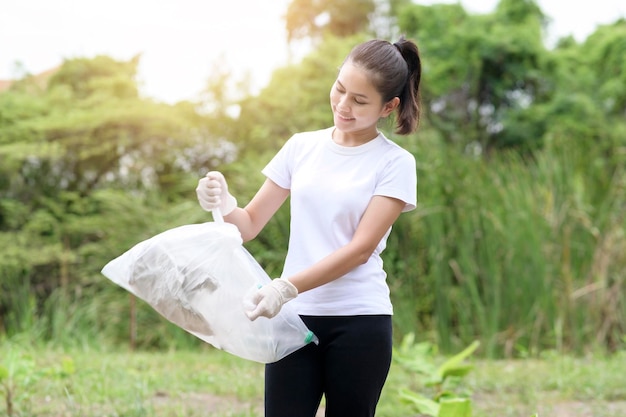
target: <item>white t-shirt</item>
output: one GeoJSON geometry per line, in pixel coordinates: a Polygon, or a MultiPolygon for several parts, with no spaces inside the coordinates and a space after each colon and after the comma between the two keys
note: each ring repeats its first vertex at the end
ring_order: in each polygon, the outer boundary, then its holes
{"type": "MultiPolygon", "coordinates": [[[[404,212],[416,208],[417,190],[417,176],[415,159],[413,155],[385,137],[382,133],[375,139],[361,146],[347,147],[336,144],[332,139],[333,127],[317,131],[300,133],[291,137],[263,170],[263,174],[283,188],[290,190],[291,217],[289,245],[282,276],[288,277],[310,266],[351,241],[361,218],[374,194],[392,197],[405,202],[404,212]]],[[[385,248],[391,227],[367,261],[335,281],[302,293],[290,303],[298,313],[304,315],[341,316],[354,315],[393,314],[385,272],[380,254],[385,248]]]]}

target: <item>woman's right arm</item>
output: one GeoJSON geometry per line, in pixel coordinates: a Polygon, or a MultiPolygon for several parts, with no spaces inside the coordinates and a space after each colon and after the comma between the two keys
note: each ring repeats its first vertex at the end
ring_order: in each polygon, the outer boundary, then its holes
{"type": "Polygon", "coordinates": [[[266,179],[262,186],[250,202],[243,208],[236,208],[226,216],[224,216],[224,220],[237,226],[242,236],[244,242],[254,239],[286,200],[290,191],[280,187],[270,179],[266,179]]]}

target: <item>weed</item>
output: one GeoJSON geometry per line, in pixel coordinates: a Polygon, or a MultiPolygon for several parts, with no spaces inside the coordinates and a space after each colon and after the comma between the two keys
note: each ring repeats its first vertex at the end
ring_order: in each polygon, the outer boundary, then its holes
{"type": "Polygon", "coordinates": [[[427,342],[416,344],[414,340],[414,336],[411,332],[404,339],[394,355],[395,360],[404,367],[413,372],[420,375],[424,380],[423,387],[431,391],[431,395],[427,396],[413,390],[401,388],[399,394],[401,399],[412,404],[418,412],[435,417],[471,417],[471,400],[468,394],[453,391],[459,386],[458,382],[473,369],[473,365],[464,363],[465,359],[472,355],[479,346],[479,342],[475,341],[461,352],[445,361],[440,365],[436,365],[436,350],[433,345],[427,342]]]}
{"type": "Polygon", "coordinates": [[[0,394],[2,394],[4,404],[7,416],[11,417],[15,416],[26,415],[30,407],[30,401],[35,393],[37,384],[41,379],[61,377],[67,377],[75,372],[74,363],[70,358],[65,357],[61,359],[60,363],[54,366],[46,367],[41,367],[37,366],[34,356],[26,349],[11,345],[6,350],[5,354],[0,362],[0,394]]]}

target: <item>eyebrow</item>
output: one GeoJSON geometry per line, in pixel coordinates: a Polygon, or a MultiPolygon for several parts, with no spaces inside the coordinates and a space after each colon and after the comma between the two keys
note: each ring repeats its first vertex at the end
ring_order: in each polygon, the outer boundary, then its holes
{"type": "MultiPolygon", "coordinates": [[[[370,99],[369,98],[367,95],[358,93],[352,93],[353,95],[361,97],[366,99],[370,99]]],[[[340,80],[337,79],[337,83],[344,89],[346,89],[344,85],[342,84],[340,80]]]]}

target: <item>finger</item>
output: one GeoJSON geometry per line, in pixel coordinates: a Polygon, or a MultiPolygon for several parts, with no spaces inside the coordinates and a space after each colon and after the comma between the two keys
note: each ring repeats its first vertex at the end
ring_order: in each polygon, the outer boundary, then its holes
{"type": "Polygon", "coordinates": [[[221,201],[222,200],[218,197],[220,196],[208,196],[208,195],[202,197],[202,201],[203,201],[207,203],[213,205],[217,207],[220,205],[221,201]]]}
{"type": "Polygon", "coordinates": [[[205,189],[206,188],[207,178],[203,178],[198,181],[198,184],[196,188],[196,191],[199,192],[205,189]]]}
{"type": "Polygon", "coordinates": [[[260,308],[258,307],[251,311],[247,310],[244,312],[250,321],[255,321],[261,314],[260,308]]]}
{"type": "Polygon", "coordinates": [[[203,188],[198,188],[196,193],[198,198],[198,200],[205,201],[205,202],[213,204],[214,203],[218,204],[222,201],[221,200],[220,194],[217,194],[209,189],[203,188]]]}
{"type": "Polygon", "coordinates": [[[203,180],[207,180],[205,182],[207,187],[212,188],[221,188],[221,184],[218,180],[211,178],[203,178],[203,180]]]}
{"type": "Polygon", "coordinates": [[[211,171],[206,174],[206,178],[219,182],[223,181],[224,179],[224,177],[222,173],[218,171],[211,171]]]}
{"type": "Polygon", "coordinates": [[[218,197],[222,194],[221,189],[221,188],[217,187],[219,188],[209,188],[205,190],[205,194],[208,196],[214,197],[218,197]]]}

